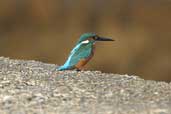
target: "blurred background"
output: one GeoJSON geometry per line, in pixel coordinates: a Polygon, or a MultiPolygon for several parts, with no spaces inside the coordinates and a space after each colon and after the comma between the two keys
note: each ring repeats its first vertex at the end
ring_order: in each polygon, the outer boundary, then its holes
{"type": "Polygon", "coordinates": [[[9,57],[13,59],[22,59],[29,60],[31,59],[55,64],[62,65],[81,34],[87,32],[91,32],[96,33],[102,36],[110,37],[116,40],[115,42],[98,42],[95,55],[91,62],[86,65],[86,69],[91,70],[100,70],[104,72],[121,74],[138,75],[145,79],[162,80],[171,81],[171,49],[171,0],[87,0],[83,1],[79,0],[0,0],[0,56],[9,57]]]}

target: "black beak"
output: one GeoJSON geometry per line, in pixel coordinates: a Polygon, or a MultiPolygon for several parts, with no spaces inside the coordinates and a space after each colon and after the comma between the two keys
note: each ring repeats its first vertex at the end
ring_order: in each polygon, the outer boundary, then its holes
{"type": "Polygon", "coordinates": [[[94,40],[98,41],[115,41],[113,39],[101,37],[99,37],[94,40]]]}

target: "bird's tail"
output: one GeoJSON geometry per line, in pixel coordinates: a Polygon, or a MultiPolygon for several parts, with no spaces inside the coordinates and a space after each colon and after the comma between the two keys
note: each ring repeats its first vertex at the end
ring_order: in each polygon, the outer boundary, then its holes
{"type": "Polygon", "coordinates": [[[67,70],[69,69],[63,66],[58,67],[56,70],[59,71],[67,70]]]}
{"type": "Polygon", "coordinates": [[[58,71],[60,71],[64,70],[63,66],[61,66],[55,69],[58,71]]]}

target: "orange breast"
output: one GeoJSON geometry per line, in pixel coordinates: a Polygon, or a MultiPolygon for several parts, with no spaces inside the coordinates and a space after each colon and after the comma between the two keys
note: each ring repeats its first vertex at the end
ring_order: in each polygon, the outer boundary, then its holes
{"type": "Polygon", "coordinates": [[[89,60],[93,57],[95,48],[93,45],[93,48],[91,52],[91,55],[88,57],[84,59],[81,59],[75,66],[76,68],[81,70],[83,67],[84,66],[87,64],[89,60]]]}

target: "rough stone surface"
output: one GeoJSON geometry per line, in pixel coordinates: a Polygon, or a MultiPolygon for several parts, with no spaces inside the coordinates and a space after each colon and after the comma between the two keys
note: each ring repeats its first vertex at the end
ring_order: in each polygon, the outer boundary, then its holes
{"type": "Polygon", "coordinates": [[[120,75],[118,74],[101,73],[100,71],[83,71],[79,72],[75,71],[56,71],[54,70],[57,66],[53,64],[47,64],[40,62],[35,61],[13,60],[8,58],[0,57],[0,114],[171,114],[171,83],[161,82],[146,80],[142,79],[137,76],[120,75]]]}

